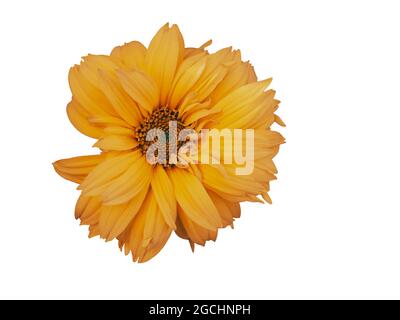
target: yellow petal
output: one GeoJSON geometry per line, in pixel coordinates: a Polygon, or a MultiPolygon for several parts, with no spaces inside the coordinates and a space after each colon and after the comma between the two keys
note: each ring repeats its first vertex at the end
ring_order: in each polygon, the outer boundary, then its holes
{"type": "Polygon", "coordinates": [[[211,191],[208,191],[208,193],[213,202],[217,208],[219,212],[223,222],[223,226],[232,225],[235,217],[238,217],[238,211],[240,216],[240,206],[238,202],[234,202],[226,200],[221,197],[216,193],[211,191]]]}
{"type": "Polygon", "coordinates": [[[94,138],[98,138],[102,136],[103,132],[101,128],[95,126],[88,121],[88,116],[86,111],[81,109],[82,108],[77,101],[73,99],[67,106],[67,114],[70,121],[77,130],[82,133],[90,137],[94,138]]]}
{"type": "Polygon", "coordinates": [[[113,49],[111,53],[111,57],[113,57],[119,60],[129,69],[134,69],[132,68],[144,70],[145,65],[144,62],[146,51],[144,45],[137,41],[133,41],[125,44],[126,45],[119,46],[113,49]]]}
{"type": "Polygon", "coordinates": [[[89,227],[89,233],[88,237],[91,238],[96,236],[100,234],[100,229],[99,231],[98,223],[94,224],[90,224],[89,227]]]}
{"type": "Polygon", "coordinates": [[[141,207],[147,193],[148,188],[143,188],[139,193],[128,202],[120,205],[112,206],[103,206],[102,210],[101,210],[99,223],[100,235],[102,237],[109,241],[113,239],[123,232],[139,211],[140,207],[141,207]]]}
{"type": "Polygon", "coordinates": [[[99,213],[102,205],[100,199],[96,197],[87,197],[81,194],[76,204],[75,209],[75,219],[81,219],[81,224],[88,225],[93,224],[97,224],[99,219],[99,213]]]}
{"type": "Polygon", "coordinates": [[[192,57],[196,55],[205,53],[206,52],[202,49],[198,48],[187,47],[189,48],[185,48],[184,53],[184,58],[186,59],[192,57]]]}
{"type": "Polygon", "coordinates": [[[161,165],[157,165],[153,172],[153,177],[151,181],[151,186],[156,200],[166,222],[172,229],[176,228],[175,222],[177,213],[176,200],[173,186],[165,170],[161,165]]]}
{"type": "Polygon", "coordinates": [[[209,100],[208,100],[204,102],[199,102],[196,98],[196,92],[192,92],[189,94],[184,98],[179,106],[179,112],[181,116],[185,116],[186,113],[194,110],[206,108],[208,109],[210,106],[211,101],[209,100]]]}
{"type": "Polygon", "coordinates": [[[213,108],[211,109],[201,109],[191,113],[190,115],[185,118],[184,122],[187,126],[203,118],[208,117],[211,115],[213,115],[222,111],[217,108],[213,108]]]}
{"type": "MultiPolygon", "coordinates": [[[[82,216],[80,219],[80,225],[88,225],[89,227],[89,231],[90,231],[90,227],[97,226],[98,224],[99,219],[100,215],[101,207],[94,211],[87,211],[89,214],[89,212],[92,214],[87,216],[82,216]]],[[[99,235],[99,233],[93,234],[92,232],[89,232],[89,237],[93,237],[94,236],[99,235]]]]}
{"type": "Polygon", "coordinates": [[[125,229],[122,233],[117,236],[118,242],[119,247],[121,251],[123,250],[125,255],[128,255],[130,252],[131,251],[129,243],[131,229],[132,223],[132,221],[125,229]]]}
{"type": "Polygon", "coordinates": [[[152,176],[152,169],[151,165],[147,162],[144,156],[142,156],[140,151],[136,151],[135,153],[139,153],[140,155],[121,176],[115,179],[102,193],[102,198],[105,205],[115,205],[127,202],[133,197],[139,193],[143,188],[147,188],[150,183],[152,176]]]}
{"type": "Polygon", "coordinates": [[[220,82],[213,92],[212,91],[211,97],[213,101],[219,101],[228,94],[238,88],[248,83],[250,78],[251,72],[251,67],[250,63],[246,62],[247,63],[238,63],[229,68],[228,72],[224,79],[220,82]]]}
{"type": "Polygon", "coordinates": [[[91,197],[88,197],[80,195],[80,196],[77,201],[75,208],[75,218],[77,219],[81,216],[85,209],[88,205],[89,201],[90,201],[91,197]]]}
{"type": "Polygon", "coordinates": [[[225,66],[219,65],[215,70],[206,77],[204,77],[204,79],[199,78],[198,82],[190,89],[197,93],[197,98],[201,101],[202,101],[208,97],[223,79],[225,76],[227,72],[227,68],[225,66]]]}
{"type": "Polygon", "coordinates": [[[100,89],[99,76],[99,71],[111,74],[115,73],[115,71],[123,65],[119,63],[111,57],[106,55],[89,55],[84,57],[83,56],[83,61],[80,65],[80,71],[84,77],[86,79],[95,87],[100,89]]]}
{"type": "Polygon", "coordinates": [[[100,70],[99,73],[99,83],[100,87],[120,117],[125,121],[132,126],[137,126],[141,120],[141,116],[137,105],[123,89],[117,80],[105,72],[100,70]]]}
{"type": "Polygon", "coordinates": [[[130,229],[129,240],[129,247],[132,251],[133,261],[143,262],[147,261],[153,257],[162,249],[169,237],[172,230],[166,223],[161,212],[158,207],[153,193],[150,191],[147,196],[139,213],[134,219],[130,229]]]}
{"type": "Polygon", "coordinates": [[[210,39],[208,40],[199,47],[199,49],[204,50],[212,44],[212,39],[210,39]]]}
{"type": "Polygon", "coordinates": [[[125,136],[121,135],[108,135],[98,140],[93,146],[99,148],[103,150],[109,151],[113,150],[117,151],[121,151],[133,149],[138,146],[138,142],[132,137],[125,136]]]}
{"type": "Polygon", "coordinates": [[[104,159],[104,155],[91,155],[89,156],[81,156],[65,159],[59,160],[53,163],[54,168],[57,173],[64,178],[77,183],[81,183],[88,174],[104,159]]]}
{"type": "Polygon", "coordinates": [[[151,113],[154,107],[158,106],[159,100],[159,91],[157,85],[153,79],[148,76],[143,72],[135,70],[131,71],[118,70],[117,73],[121,84],[124,89],[129,96],[138,103],[141,108],[146,112],[151,113]]]}
{"type": "Polygon", "coordinates": [[[123,135],[128,136],[130,137],[134,135],[134,131],[131,129],[123,127],[117,126],[107,126],[109,127],[105,127],[103,130],[105,134],[116,135],[123,135]]]}
{"type": "Polygon", "coordinates": [[[224,78],[228,71],[228,65],[236,61],[240,61],[240,57],[237,56],[237,52],[233,51],[231,47],[225,48],[207,56],[207,61],[205,69],[196,84],[192,88],[191,90],[197,93],[197,99],[201,101],[207,98],[224,78]]]}
{"type": "Polygon", "coordinates": [[[168,172],[170,178],[174,186],[177,201],[182,208],[190,218],[192,220],[203,227],[210,230],[214,230],[221,226],[222,222],[217,210],[201,183],[194,175],[187,171],[182,169],[175,169],[168,172]]]}
{"type": "Polygon", "coordinates": [[[270,197],[267,192],[262,192],[262,196],[265,201],[270,204],[272,204],[272,201],[270,197]]]}
{"type": "Polygon", "coordinates": [[[183,61],[178,70],[175,76],[171,89],[169,101],[168,105],[174,109],[182,100],[199,79],[206,66],[206,58],[205,54],[199,54],[183,61]]]}
{"type": "Polygon", "coordinates": [[[275,122],[281,126],[284,127],[286,127],[286,125],[283,121],[279,116],[275,114],[274,117],[275,122]]]}
{"type": "Polygon", "coordinates": [[[272,157],[267,157],[259,159],[259,161],[256,161],[256,169],[259,169],[267,171],[273,175],[278,173],[277,169],[272,159],[272,157]]]}
{"type": "Polygon", "coordinates": [[[212,40],[210,39],[198,48],[189,47],[185,48],[184,53],[184,58],[186,59],[195,55],[200,54],[207,52],[205,49],[207,47],[211,45],[212,44],[212,40]]]}
{"type": "Polygon", "coordinates": [[[248,83],[252,83],[257,81],[258,79],[253,66],[251,66],[249,72],[249,76],[248,83]]]}
{"type": "Polygon", "coordinates": [[[274,119],[274,108],[279,102],[274,99],[275,91],[271,90],[268,90],[256,101],[245,108],[229,115],[224,119],[226,124],[230,123],[229,124],[230,127],[239,128],[261,128],[269,127],[273,123],[274,119]]]}
{"type": "Polygon", "coordinates": [[[89,117],[89,122],[98,126],[102,126],[104,127],[111,126],[115,126],[128,128],[132,128],[128,123],[121,119],[116,117],[108,116],[92,116],[94,117],[89,117]]]}
{"type": "Polygon", "coordinates": [[[104,115],[102,116],[114,115],[116,114],[112,106],[108,100],[101,91],[87,80],[80,71],[80,66],[75,66],[70,69],[68,78],[71,91],[73,96],[91,116],[104,115]]]}
{"type": "Polygon", "coordinates": [[[195,243],[200,245],[204,245],[206,241],[211,240],[216,240],[217,234],[217,230],[209,230],[205,228],[194,222],[184,210],[179,206],[178,209],[179,220],[181,223],[189,240],[195,243]]]}
{"type": "Polygon", "coordinates": [[[241,128],[233,126],[236,120],[241,120],[241,117],[246,116],[256,107],[261,103],[265,96],[264,89],[271,83],[271,78],[264,81],[248,84],[240,87],[229,94],[218,102],[214,107],[221,109],[222,111],[220,115],[216,117],[219,120],[217,128],[241,128]]]}
{"type": "Polygon", "coordinates": [[[147,73],[156,81],[160,90],[160,99],[161,105],[166,105],[167,100],[171,85],[176,71],[184,55],[184,47],[183,38],[177,26],[173,25],[170,29],[167,23],[159,30],[152,40],[147,51],[145,60],[147,73]]]}
{"type": "Polygon", "coordinates": [[[221,171],[216,168],[218,166],[204,165],[198,165],[202,175],[202,181],[207,188],[215,192],[223,198],[229,200],[237,202],[249,200],[249,201],[254,200],[254,195],[257,195],[263,189],[263,185],[252,176],[244,175],[239,176],[235,174],[236,165],[232,164],[233,165],[224,165],[224,167],[226,174],[222,174],[221,171]]]}
{"type": "Polygon", "coordinates": [[[190,239],[187,233],[185,228],[182,223],[182,222],[179,217],[179,211],[182,210],[178,205],[177,211],[178,209],[178,213],[176,221],[176,227],[175,232],[177,236],[183,239],[188,240],[190,239]]]}
{"type": "Polygon", "coordinates": [[[106,159],[93,169],[93,170],[85,179],[78,188],[79,190],[83,190],[83,193],[88,193],[85,195],[89,195],[90,191],[102,187],[109,182],[120,176],[123,173],[137,160],[140,155],[140,152],[129,152],[106,159]]]}
{"type": "Polygon", "coordinates": [[[148,193],[146,202],[143,206],[143,212],[144,210],[146,216],[146,220],[144,224],[143,232],[143,236],[142,240],[147,242],[154,237],[153,233],[157,226],[156,227],[157,216],[159,212],[159,208],[153,191],[152,190],[148,193]]]}
{"type": "MultiPolygon", "coordinates": [[[[100,211],[99,224],[98,223],[99,230],[99,234],[102,239],[111,240],[114,238],[109,236],[112,229],[119,217],[121,217],[126,210],[128,203],[118,205],[114,206],[102,206],[102,207],[100,211]]],[[[122,228],[121,233],[123,230],[122,228]]],[[[130,222],[129,220],[128,223],[130,222]]]]}
{"type": "Polygon", "coordinates": [[[271,147],[277,146],[285,142],[285,138],[279,132],[271,130],[259,129],[254,131],[255,133],[255,145],[256,149],[261,149],[264,150],[271,147]]]}

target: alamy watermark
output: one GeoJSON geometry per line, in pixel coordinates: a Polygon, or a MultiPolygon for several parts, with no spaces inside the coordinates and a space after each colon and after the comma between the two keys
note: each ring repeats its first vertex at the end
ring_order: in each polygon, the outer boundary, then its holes
{"type": "Polygon", "coordinates": [[[149,163],[154,164],[185,166],[192,164],[235,164],[235,175],[248,175],[252,173],[254,169],[254,129],[202,129],[198,132],[192,129],[185,128],[179,131],[177,121],[170,121],[167,132],[159,128],[154,128],[149,130],[146,135],[146,141],[151,143],[146,152],[146,158],[149,163]]]}

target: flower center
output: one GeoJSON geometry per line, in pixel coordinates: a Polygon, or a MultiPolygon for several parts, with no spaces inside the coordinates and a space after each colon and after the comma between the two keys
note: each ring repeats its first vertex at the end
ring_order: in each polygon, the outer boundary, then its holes
{"type": "MultiPolygon", "coordinates": [[[[172,110],[167,107],[157,107],[148,117],[144,118],[140,125],[136,129],[136,138],[139,144],[139,147],[144,155],[146,153],[150,146],[157,142],[159,142],[159,148],[162,148],[166,155],[166,163],[162,166],[167,167],[173,166],[173,164],[169,164],[169,149],[170,141],[174,140],[177,146],[178,151],[180,146],[181,148],[182,142],[177,141],[180,131],[185,128],[179,116],[179,112],[175,110],[172,110]],[[165,141],[158,141],[160,132],[160,129],[165,137],[165,141]],[[170,126],[171,120],[173,125],[170,126]]],[[[158,156],[158,151],[157,149],[154,156],[158,156]]]]}

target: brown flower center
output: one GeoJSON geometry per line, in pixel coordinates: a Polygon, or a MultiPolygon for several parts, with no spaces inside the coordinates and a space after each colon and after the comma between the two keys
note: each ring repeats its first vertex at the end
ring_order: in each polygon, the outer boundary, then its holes
{"type": "MultiPolygon", "coordinates": [[[[177,151],[182,146],[182,142],[177,141],[180,131],[185,128],[179,116],[179,112],[166,107],[157,107],[148,117],[144,118],[140,125],[136,129],[136,138],[139,144],[139,147],[144,155],[146,153],[150,146],[156,142],[159,142],[159,150],[162,148],[166,155],[166,163],[162,166],[167,167],[174,166],[169,164],[169,148],[171,139],[176,139],[177,151]],[[163,132],[165,138],[165,142],[161,141],[158,141],[158,136],[153,129],[157,129],[163,132]],[[173,122],[171,126],[170,125],[171,120],[173,122]]],[[[158,151],[156,151],[154,156],[158,156],[158,151]]]]}

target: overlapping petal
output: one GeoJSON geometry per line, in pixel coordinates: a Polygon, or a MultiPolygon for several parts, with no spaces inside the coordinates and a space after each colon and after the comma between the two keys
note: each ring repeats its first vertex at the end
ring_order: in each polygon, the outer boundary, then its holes
{"type": "Polygon", "coordinates": [[[185,170],[176,169],[169,172],[169,176],[173,184],[178,204],[194,222],[207,229],[214,231],[223,225],[217,209],[201,183],[193,174],[185,170]]]}
{"type": "Polygon", "coordinates": [[[118,60],[128,69],[137,69],[144,70],[145,66],[145,60],[146,50],[145,46],[141,43],[137,41],[133,41],[120,46],[114,48],[111,53],[110,56],[118,60]]]}
{"type": "Polygon", "coordinates": [[[126,92],[133,100],[137,102],[144,112],[147,114],[151,113],[154,108],[159,104],[159,89],[156,82],[144,72],[136,70],[124,71],[126,70],[118,70],[117,74],[119,79],[122,86],[126,92]]]}
{"type": "Polygon", "coordinates": [[[97,138],[101,137],[103,133],[102,128],[98,127],[89,121],[90,115],[75,99],[71,99],[73,100],[67,105],[67,114],[70,121],[77,130],[82,133],[88,136],[93,138],[97,138]]]}
{"type": "Polygon", "coordinates": [[[77,183],[81,183],[92,170],[100,163],[105,159],[105,155],[101,154],[99,155],[81,156],[65,159],[59,160],[53,163],[54,168],[57,173],[64,178],[77,183]]]}
{"type": "Polygon", "coordinates": [[[165,221],[163,215],[158,207],[157,202],[152,191],[149,191],[138,215],[133,220],[125,235],[124,243],[132,252],[132,257],[134,261],[143,262],[147,261],[153,257],[163,248],[169,237],[172,231],[172,230],[165,221]]]}

